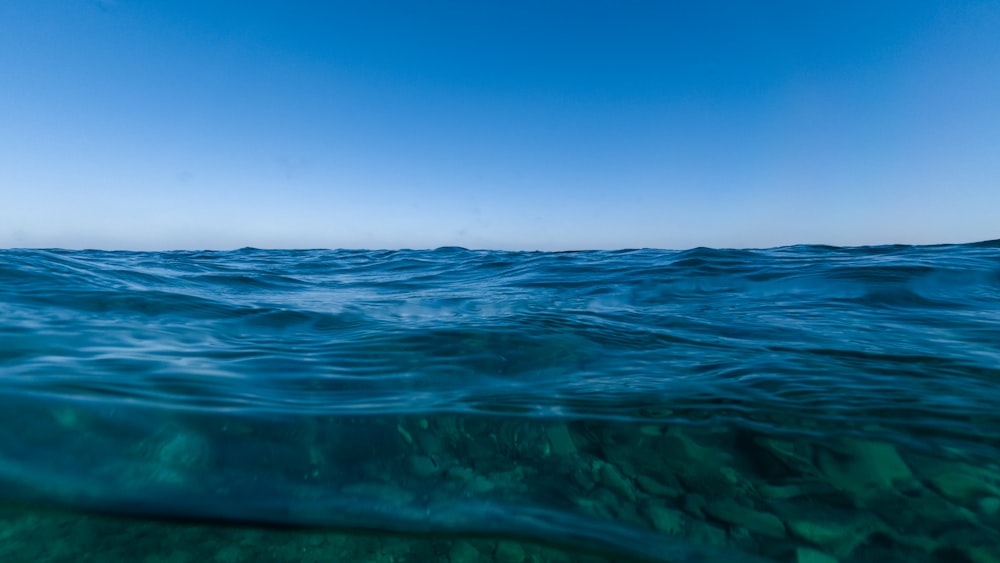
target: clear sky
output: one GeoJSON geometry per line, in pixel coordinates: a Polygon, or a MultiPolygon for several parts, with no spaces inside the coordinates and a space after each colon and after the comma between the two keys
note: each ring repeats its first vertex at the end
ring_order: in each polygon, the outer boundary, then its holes
{"type": "Polygon", "coordinates": [[[967,242],[1000,238],[1000,1],[546,1],[431,1],[7,0],[0,3],[0,246],[129,249],[224,248],[427,248],[447,245],[503,249],[758,247],[805,243],[858,244],[967,242]]]}

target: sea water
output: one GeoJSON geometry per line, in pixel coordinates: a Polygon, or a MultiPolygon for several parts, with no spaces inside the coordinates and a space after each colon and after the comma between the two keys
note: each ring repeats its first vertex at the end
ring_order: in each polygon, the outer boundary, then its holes
{"type": "Polygon", "coordinates": [[[5,561],[388,561],[507,562],[575,561],[1000,562],[1000,242],[964,245],[861,247],[798,246],[764,250],[642,250],[551,253],[478,251],[242,250],[227,252],[0,251],[0,557],[5,561]]]}

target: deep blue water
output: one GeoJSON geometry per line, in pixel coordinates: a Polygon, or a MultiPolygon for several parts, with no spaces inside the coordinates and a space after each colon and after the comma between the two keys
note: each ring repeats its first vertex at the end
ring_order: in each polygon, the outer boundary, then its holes
{"type": "Polygon", "coordinates": [[[994,542],[999,509],[981,499],[1000,498],[1000,473],[991,464],[1000,458],[1000,242],[964,245],[861,247],[796,246],[776,249],[533,253],[440,249],[429,251],[338,251],[124,252],[41,250],[0,250],[0,493],[3,499],[146,517],[211,518],[261,524],[313,525],[436,534],[461,532],[531,539],[645,559],[712,559],[722,553],[791,561],[796,549],[814,549],[846,560],[937,559],[994,542]],[[819,506],[879,520],[878,529],[848,548],[811,536],[794,522],[794,514],[819,506]],[[945,545],[908,544],[904,537],[940,536],[952,518],[973,530],[945,545]],[[726,508],[730,500],[758,515],[744,521],[726,508]],[[776,493],[773,487],[811,487],[812,493],[776,493]],[[940,529],[917,529],[938,517],[940,529]]]}

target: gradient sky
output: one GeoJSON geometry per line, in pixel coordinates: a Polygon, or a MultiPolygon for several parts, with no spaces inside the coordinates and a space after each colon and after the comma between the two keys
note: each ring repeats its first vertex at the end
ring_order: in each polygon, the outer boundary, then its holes
{"type": "Polygon", "coordinates": [[[413,1],[11,0],[0,2],[0,247],[143,249],[208,248],[428,248],[446,245],[503,249],[758,247],[805,243],[841,245],[966,242],[1000,238],[1000,1],[681,2],[677,1],[413,1]]]}

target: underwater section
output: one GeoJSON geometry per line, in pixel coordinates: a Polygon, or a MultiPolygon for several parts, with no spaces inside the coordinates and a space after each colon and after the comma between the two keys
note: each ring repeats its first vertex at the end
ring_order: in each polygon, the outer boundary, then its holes
{"type": "Polygon", "coordinates": [[[5,561],[60,561],[118,563],[179,563],[296,562],[309,563],[350,562],[386,563],[431,561],[474,563],[478,561],[504,561],[604,563],[610,559],[577,551],[565,551],[551,546],[501,538],[447,537],[390,534],[383,531],[341,531],[244,526],[225,523],[158,520],[112,517],[94,514],[31,510],[18,506],[16,511],[0,509],[0,557],[5,561]]]}
{"type": "MultiPolygon", "coordinates": [[[[874,426],[843,433],[821,430],[778,432],[764,424],[687,424],[651,418],[646,422],[539,420],[489,414],[293,418],[271,421],[178,412],[146,417],[127,408],[104,410],[23,401],[2,413],[0,492],[10,501],[86,509],[97,513],[271,525],[370,530],[414,534],[517,538],[601,558],[647,561],[716,561],[739,554],[745,561],[998,561],[1000,542],[1000,470],[995,461],[958,450],[891,441],[891,433],[874,426]]],[[[495,549],[482,560],[523,561],[528,557],[498,556],[495,549]]]]}

